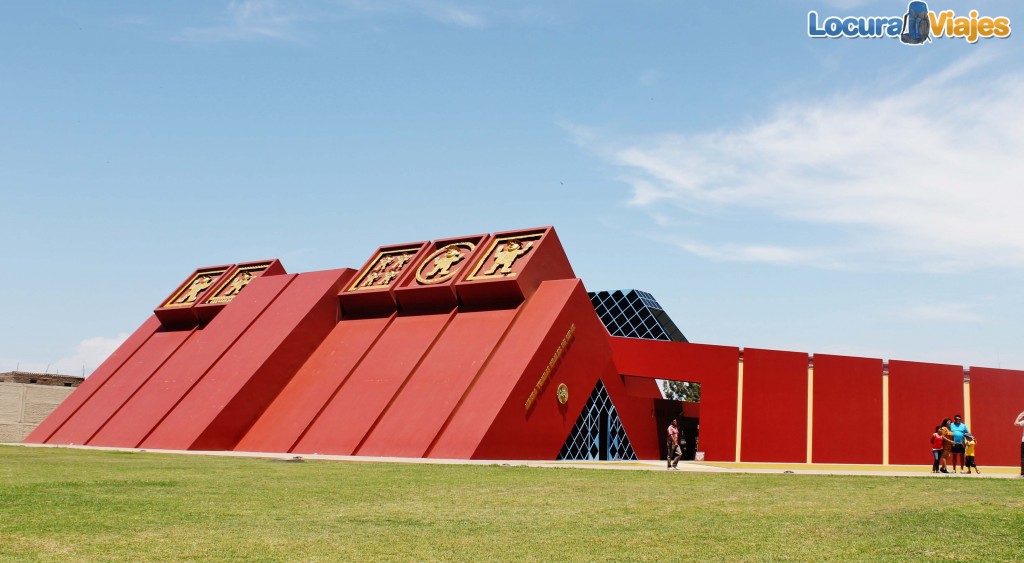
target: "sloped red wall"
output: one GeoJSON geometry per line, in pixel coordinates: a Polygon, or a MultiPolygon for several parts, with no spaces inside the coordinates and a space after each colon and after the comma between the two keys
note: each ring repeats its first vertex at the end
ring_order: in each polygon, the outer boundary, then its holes
{"type": "Polygon", "coordinates": [[[337,315],[337,291],[353,272],[349,270],[330,270],[297,275],[259,317],[259,322],[254,323],[213,365],[140,445],[145,448],[174,449],[227,450],[233,447],[336,323],[337,315]]]}
{"type": "Polygon", "coordinates": [[[23,441],[27,443],[44,443],[87,403],[94,394],[99,391],[124,364],[130,360],[149,340],[160,327],[160,322],[155,316],[151,316],[127,339],[70,395],[23,441]]]}
{"type": "Polygon", "coordinates": [[[605,345],[603,327],[598,331],[593,323],[600,323],[579,280],[558,280],[543,282],[522,306],[512,326],[485,366],[470,383],[426,453],[426,457],[457,459],[555,459],[610,355],[605,345]],[[575,322],[577,326],[573,342],[565,352],[563,360],[529,412],[524,408],[525,402],[570,327],[575,322]],[[569,387],[569,403],[560,406],[554,398],[557,385],[565,381],[569,387]]]}
{"type": "Polygon", "coordinates": [[[88,445],[128,447],[137,447],[167,414],[250,326],[295,276],[283,275],[257,278],[238,297],[204,328],[195,332],[121,407],[88,442],[88,445]]]}
{"type": "MultiPolygon", "coordinates": [[[[191,329],[184,330],[158,331],[132,357],[124,366],[87,400],[77,412],[49,439],[47,443],[72,444],[88,444],[100,430],[138,391],[151,378],[153,373],[163,365],[180,349],[196,335],[196,331],[191,329]]],[[[133,447],[136,444],[118,443],[111,443],[110,446],[133,447]]]]}
{"type": "Polygon", "coordinates": [[[486,365],[489,358],[510,327],[516,315],[516,308],[490,311],[462,312],[455,317],[412,375],[405,386],[390,404],[386,413],[355,453],[359,455],[384,455],[404,457],[422,457],[456,407],[470,384],[486,365]]]}

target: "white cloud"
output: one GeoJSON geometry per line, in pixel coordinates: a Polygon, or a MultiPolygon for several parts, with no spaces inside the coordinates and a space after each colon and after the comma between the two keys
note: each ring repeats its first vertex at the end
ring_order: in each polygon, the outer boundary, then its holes
{"type": "MultiPolygon", "coordinates": [[[[715,245],[707,245],[684,239],[675,239],[670,242],[680,248],[695,255],[717,261],[732,261],[755,262],[782,264],[792,264],[810,262],[818,259],[818,254],[812,250],[804,250],[772,245],[737,245],[733,244],[715,245]]],[[[656,222],[663,223],[664,219],[655,218],[656,222]]]]}
{"type": "MultiPolygon", "coordinates": [[[[299,40],[303,35],[302,25],[318,21],[329,21],[360,14],[369,17],[411,15],[432,20],[442,24],[468,28],[484,28],[490,23],[484,9],[442,0],[396,0],[389,2],[373,2],[366,0],[340,0],[336,2],[307,2],[286,4],[288,9],[284,10],[276,0],[230,0],[220,21],[211,25],[187,27],[178,34],[179,40],[195,43],[212,43],[230,41],[273,40],[299,40]]],[[[507,18],[514,19],[515,15],[505,14],[507,18]]]]}
{"type": "Polygon", "coordinates": [[[185,28],[179,35],[180,39],[192,42],[211,42],[265,39],[292,40],[297,37],[294,25],[297,18],[294,14],[282,13],[274,0],[232,0],[226,10],[226,16],[223,22],[212,26],[185,28]]]}
{"type": "Polygon", "coordinates": [[[896,92],[879,95],[863,92],[806,101],[778,108],[772,116],[748,126],[703,133],[675,133],[617,142],[583,127],[568,127],[580,144],[599,153],[621,169],[622,180],[632,187],[629,204],[657,215],[663,233],[689,252],[714,259],[812,263],[828,267],[896,265],[901,268],[940,271],[977,267],[1024,267],[1024,230],[1019,225],[1024,212],[1024,191],[1018,181],[1024,174],[1024,74],[976,72],[992,64],[990,57],[971,56],[935,75],[896,92]],[[830,240],[811,247],[761,238],[747,241],[694,240],[692,235],[681,237],[664,218],[669,211],[699,217],[746,213],[803,234],[802,240],[830,240]],[[819,237],[823,229],[832,236],[819,237]]]}
{"type": "Polygon", "coordinates": [[[906,308],[896,312],[896,316],[903,320],[913,322],[949,322],[958,323],[971,322],[971,323],[984,321],[983,317],[972,310],[970,306],[965,304],[945,303],[947,304],[924,304],[906,308]]]}
{"type": "Polygon", "coordinates": [[[82,375],[83,369],[86,376],[90,374],[120,346],[129,335],[125,333],[120,333],[115,336],[109,337],[100,336],[87,338],[78,343],[71,354],[51,362],[2,360],[0,364],[5,365],[9,370],[68,375],[82,375]]]}
{"type": "Polygon", "coordinates": [[[372,2],[365,0],[343,0],[342,5],[353,12],[368,13],[409,13],[427,17],[440,23],[470,28],[480,28],[487,26],[488,20],[481,9],[451,2],[440,0],[396,0],[389,2],[372,2]]]}
{"type": "Polygon", "coordinates": [[[437,21],[462,27],[470,27],[475,28],[484,27],[487,23],[485,17],[480,14],[468,9],[445,3],[424,3],[428,13],[432,15],[437,21]]]}

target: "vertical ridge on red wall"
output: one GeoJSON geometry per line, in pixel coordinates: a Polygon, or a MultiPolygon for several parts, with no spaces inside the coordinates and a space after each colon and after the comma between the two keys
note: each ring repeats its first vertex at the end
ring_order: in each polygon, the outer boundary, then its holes
{"type": "Polygon", "coordinates": [[[131,335],[87,378],[45,419],[25,438],[24,443],[44,443],[60,429],[80,408],[89,403],[92,396],[98,391],[144,346],[160,327],[160,321],[153,314],[131,335]]]}
{"type": "Polygon", "coordinates": [[[291,451],[298,453],[317,453],[350,455],[369,430],[383,410],[423,358],[451,320],[454,313],[397,316],[374,346],[291,451]]]}
{"type": "Polygon", "coordinates": [[[336,325],[281,392],[255,422],[235,448],[240,451],[289,452],[302,437],[310,426],[340,389],[352,372],[364,359],[393,319],[394,315],[384,317],[344,320],[336,325]]]}
{"type": "Polygon", "coordinates": [[[100,430],[87,444],[98,446],[137,447],[150,432],[195,384],[251,325],[295,276],[290,274],[257,278],[227,307],[205,327],[198,331],[169,358],[100,430]]]}
{"type": "Polygon", "coordinates": [[[183,330],[157,331],[126,364],[124,369],[120,370],[103,385],[69,420],[60,430],[51,437],[51,443],[72,444],[88,444],[92,439],[152,377],[173,355],[195,337],[197,333],[193,328],[183,330]]]}
{"type": "MultiPolygon", "coordinates": [[[[521,306],[522,310],[491,359],[469,387],[437,437],[426,453],[426,457],[460,459],[485,458],[504,447],[506,452],[515,451],[523,455],[546,447],[546,443],[528,443],[528,436],[516,432],[527,416],[525,402],[578,315],[566,308],[570,300],[587,299],[578,279],[542,282],[536,291],[521,306]],[[487,433],[504,415],[508,434],[493,445],[484,443],[487,433]],[[521,395],[512,395],[517,386],[523,387],[521,395]]],[[[572,426],[589,392],[589,388],[569,392],[576,412],[568,427],[572,426]]],[[[553,452],[536,459],[554,459],[567,433],[567,428],[553,452]]],[[[555,381],[547,381],[542,390],[550,395],[554,394],[555,381]]],[[[565,357],[576,357],[581,351],[577,349],[565,357]]],[[[595,371],[590,387],[598,376],[595,371]]],[[[549,432],[558,433],[553,427],[549,432]]]]}
{"type": "Polygon", "coordinates": [[[359,455],[413,457],[422,457],[429,445],[497,344],[508,329],[516,315],[516,309],[501,309],[489,311],[463,312],[456,316],[386,412],[380,422],[368,435],[362,446],[354,452],[359,455]]]}
{"type": "Polygon", "coordinates": [[[351,270],[328,270],[297,275],[259,317],[259,322],[253,324],[208,371],[142,442],[141,447],[159,449],[191,449],[224,450],[233,448],[243,434],[335,324],[337,316],[337,293],[341,283],[353,274],[351,270]]]}

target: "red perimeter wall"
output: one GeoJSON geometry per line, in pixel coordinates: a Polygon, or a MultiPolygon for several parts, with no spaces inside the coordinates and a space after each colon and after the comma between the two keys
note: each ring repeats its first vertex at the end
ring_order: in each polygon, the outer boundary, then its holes
{"type": "Polygon", "coordinates": [[[746,348],[744,352],[743,387],[743,412],[741,440],[741,462],[806,462],[808,355],[804,353],[746,348]]]}
{"type": "Polygon", "coordinates": [[[883,460],[883,363],[881,359],[814,354],[813,394],[812,463],[848,463],[881,464],[883,460]]]}
{"type": "Polygon", "coordinates": [[[1020,460],[1020,448],[1022,429],[1013,425],[1015,418],[1024,408],[1024,371],[970,367],[970,386],[971,418],[965,422],[977,439],[976,454],[976,462],[981,469],[988,465],[1017,466],[1020,460]]]}
{"type": "Polygon", "coordinates": [[[889,365],[888,387],[889,391],[889,464],[926,465],[931,463],[930,437],[936,426],[946,417],[952,418],[957,413],[963,414],[963,370],[962,366],[890,360],[889,365]]]}
{"type": "MultiPolygon", "coordinates": [[[[734,347],[613,337],[609,336],[615,365],[619,373],[630,376],[694,382],[702,384],[700,431],[698,445],[699,450],[705,452],[705,459],[709,461],[735,461],[739,349],[734,347]]],[[[659,435],[656,439],[660,441],[664,437],[659,435]]]]}

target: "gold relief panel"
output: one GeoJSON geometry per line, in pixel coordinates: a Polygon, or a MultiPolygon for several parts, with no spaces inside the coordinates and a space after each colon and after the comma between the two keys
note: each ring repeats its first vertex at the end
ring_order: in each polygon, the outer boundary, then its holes
{"type": "Polygon", "coordinates": [[[193,275],[188,282],[162,306],[166,308],[183,307],[188,307],[194,305],[203,295],[227,270],[225,267],[221,269],[200,271],[193,275]]]}
{"type": "Polygon", "coordinates": [[[417,252],[416,248],[392,250],[379,252],[372,262],[348,289],[350,291],[376,290],[389,288],[404,269],[417,252]]]}
{"type": "Polygon", "coordinates": [[[476,247],[472,242],[457,242],[446,245],[427,256],[418,269],[415,276],[416,282],[421,285],[429,285],[442,283],[451,279],[459,272],[476,247]]]}
{"type": "Polygon", "coordinates": [[[233,300],[249,283],[269,266],[269,263],[238,267],[229,281],[221,286],[214,295],[205,300],[204,304],[224,304],[233,300]]]}
{"type": "Polygon", "coordinates": [[[499,237],[493,240],[483,258],[478,262],[473,271],[466,279],[467,281],[485,279],[499,279],[507,277],[514,277],[516,273],[513,267],[520,259],[528,254],[542,237],[543,233],[503,237],[499,237]]]}

